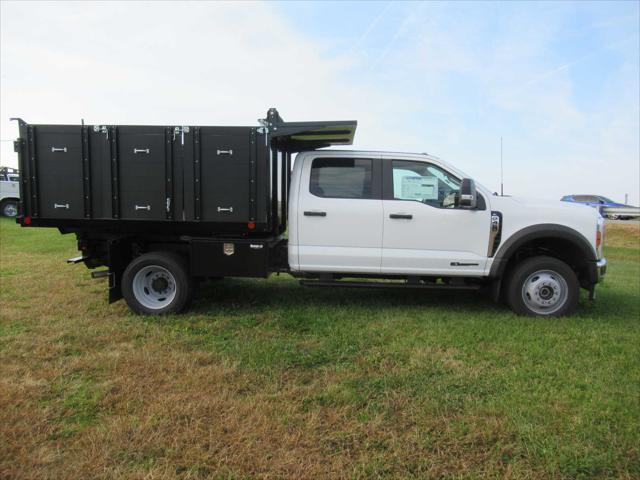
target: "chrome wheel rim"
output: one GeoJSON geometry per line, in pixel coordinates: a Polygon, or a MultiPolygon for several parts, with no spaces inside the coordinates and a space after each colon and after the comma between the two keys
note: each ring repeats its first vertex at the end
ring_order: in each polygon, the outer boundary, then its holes
{"type": "Polygon", "coordinates": [[[523,285],[522,290],[522,298],[526,306],[532,311],[538,314],[545,315],[552,314],[558,311],[566,302],[568,295],[568,286],[566,280],[556,272],[549,270],[541,270],[535,272],[528,276],[523,285]]]}
{"type": "Polygon", "coordinates": [[[177,290],[175,279],[173,275],[166,268],[155,265],[151,265],[142,268],[136,274],[133,279],[133,294],[137,301],[146,308],[156,310],[164,308],[170,304],[176,296],[177,290]]]}
{"type": "Polygon", "coordinates": [[[3,214],[8,217],[13,217],[17,216],[17,208],[16,204],[13,203],[9,203],[4,206],[3,210],[3,214]]]}

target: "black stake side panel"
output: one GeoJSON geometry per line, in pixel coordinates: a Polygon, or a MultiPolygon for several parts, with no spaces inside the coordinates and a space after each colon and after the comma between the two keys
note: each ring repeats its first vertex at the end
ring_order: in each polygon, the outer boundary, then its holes
{"type": "Polygon", "coordinates": [[[266,223],[267,209],[270,201],[266,187],[269,183],[268,158],[268,148],[265,144],[264,135],[256,133],[256,129],[248,127],[191,127],[189,132],[184,135],[184,145],[182,149],[183,197],[183,208],[185,220],[190,221],[222,223],[237,223],[247,225],[251,222],[266,223]]]}
{"type": "Polygon", "coordinates": [[[250,161],[250,129],[244,128],[232,128],[200,127],[201,155],[201,205],[203,221],[215,221],[247,222],[251,221],[249,200],[251,188],[250,161]]]}
{"type": "Polygon", "coordinates": [[[118,164],[120,199],[120,215],[121,219],[142,220],[165,220],[167,211],[166,182],[166,170],[167,158],[164,127],[131,126],[118,127],[118,164]]]}
{"type": "Polygon", "coordinates": [[[65,126],[43,125],[35,127],[35,157],[34,161],[37,181],[39,212],[39,217],[64,219],[75,218],[83,218],[85,205],[84,198],[82,130],[80,126],[65,126]]]}
{"type": "Polygon", "coordinates": [[[20,167],[23,172],[23,215],[33,217],[32,225],[51,226],[76,229],[83,225],[112,231],[132,225],[130,221],[140,222],[177,223],[192,222],[200,226],[189,231],[260,236],[273,232],[274,220],[278,217],[277,206],[278,178],[272,178],[271,137],[256,127],[199,127],[35,125],[21,124],[18,144],[20,167]]]}

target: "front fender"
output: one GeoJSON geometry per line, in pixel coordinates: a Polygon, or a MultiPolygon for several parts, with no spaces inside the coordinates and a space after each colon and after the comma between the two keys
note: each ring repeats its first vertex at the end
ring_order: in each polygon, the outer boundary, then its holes
{"type": "Polygon", "coordinates": [[[510,236],[506,240],[499,248],[496,253],[495,258],[492,264],[489,276],[497,279],[503,275],[509,261],[518,249],[523,246],[532,241],[542,239],[559,239],[570,242],[577,248],[586,261],[593,263],[597,262],[596,252],[588,240],[578,231],[566,226],[557,224],[539,224],[523,228],[510,236]]]}

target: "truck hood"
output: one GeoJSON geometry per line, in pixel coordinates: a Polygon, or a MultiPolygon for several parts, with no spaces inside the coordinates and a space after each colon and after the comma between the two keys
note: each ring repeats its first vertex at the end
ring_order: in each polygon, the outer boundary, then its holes
{"type": "Polygon", "coordinates": [[[489,200],[491,205],[491,210],[501,212],[503,221],[503,239],[506,239],[520,231],[532,227],[538,227],[544,229],[546,225],[561,225],[569,228],[581,234],[591,244],[592,248],[596,250],[595,240],[599,222],[603,221],[597,208],[558,200],[549,200],[521,197],[507,197],[491,196],[489,200]]]}
{"type": "Polygon", "coordinates": [[[508,196],[491,196],[490,201],[492,209],[508,208],[531,209],[543,209],[547,211],[556,211],[568,214],[573,214],[590,216],[596,218],[600,216],[597,208],[584,204],[565,202],[558,200],[550,200],[530,197],[508,196]]]}
{"type": "Polygon", "coordinates": [[[597,208],[577,203],[563,202],[559,200],[545,200],[538,198],[516,197],[506,197],[490,196],[491,209],[500,211],[504,214],[508,214],[512,217],[517,216],[521,222],[526,222],[526,219],[543,223],[555,223],[572,227],[578,230],[586,225],[596,225],[601,214],[597,208]]]}

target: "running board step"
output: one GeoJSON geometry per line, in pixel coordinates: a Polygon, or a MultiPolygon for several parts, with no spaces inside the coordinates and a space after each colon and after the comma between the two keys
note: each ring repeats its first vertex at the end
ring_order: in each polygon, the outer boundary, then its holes
{"type": "Polygon", "coordinates": [[[454,285],[438,284],[397,283],[385,282],[364,282],[312,280],[299,280],[300,285],[311,287],[339,287],[362,288],[388,288],[411,289],[451,290],[479,290],[483,285],[464,285],[458,284],[454,285]]]}
{"type": "Polygon", "coordinates": [[[112,274],[112,272],[108,270],[102,270],[98,271],[95,271],[91,272],[91,275],[92,279],[96,279],[108,277],[112,274]]]}

